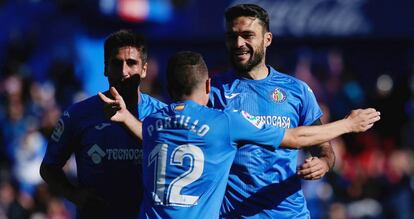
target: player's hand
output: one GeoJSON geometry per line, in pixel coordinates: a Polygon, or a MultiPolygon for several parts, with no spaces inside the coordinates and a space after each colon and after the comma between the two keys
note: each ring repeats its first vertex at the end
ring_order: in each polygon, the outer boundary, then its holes
{"type": "Polygon", "coordinates": [[[91,190],[87,189],[82,189],[78,191],[77,191],[74,202],[78,208],[83,209],[102,209],[106,207],[109,207],[102,198],[96,195],[96,193],[91,190]]]}
{"type": "Polygon", "coordinates": [[[372,108],[368,108],[366,109],[362,109],[352,110],[350,114],[346,117],[346,119],[349,123],[349,127],[351,132],[363,132],[371,128],[374,124],[376,122],[380,120],[380,112],[372,108]]]}
{"type": "Polygon", "coordinates": [[[316,180],[321,178],[329,171],[329,167],[326,161],[317,157],[308,157],[304,162],[299,168],[297,174],[300,178],[307,180],[316,180]]]}
{"type": "Polygon", "coordinates": [[[111,94],[114,99],[112,99],[106,96],[100,92],[98,94],[101,99],[105,104],[104,106],[104,110],[105,116],[115,122],[124,122],[126,119],[129,112],[126,107],[126,105],[122,97],[113,86],[112,88],[111,86],[110,91],[111,94]]]}

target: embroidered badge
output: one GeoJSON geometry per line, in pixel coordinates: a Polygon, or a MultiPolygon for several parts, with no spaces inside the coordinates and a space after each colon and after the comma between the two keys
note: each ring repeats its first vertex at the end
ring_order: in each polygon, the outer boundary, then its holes
{"type": "Polygon", "coordinates": [[[278,103],[281,103],[285,101],[287,97],[286,93],[287,92],[282,89],[277,87],[278,88],[275,88],[271,95],[273,100],[278,103]]]}
{"type": "Polygon", "coordinates": [[[174,109],[179,111],[184,110],[185,106],[185,104],[179,104],[177,105],[176,105],[174,109]]]}

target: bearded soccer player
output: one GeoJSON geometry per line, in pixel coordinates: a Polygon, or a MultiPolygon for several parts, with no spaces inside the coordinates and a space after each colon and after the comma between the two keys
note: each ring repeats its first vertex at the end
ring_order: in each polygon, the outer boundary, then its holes
{"type": "MultiPolygon", "coordinates": [[[[138,140],[126,127],[108,120],[104,108],[105,104],[95,95],[70,107],[63,113],[52,134],[40,170],[41,175],[51,188],[75,204],[77,208],[77,219],[135,219],[138,215],[140,205],[142,197],[142,176],[141,172],[142,148],[138,140]],[[73,153],[75,155],[77,167],[77,185],[70,183],[62,169],[66,162],[73,153]]],[[[104,49],[105,75],[108,79],[109,85],[117,88],[124,99],[129,110],[133,113],[135,117],[141,120],[154,111],[164,106],[164,104],[139,91],[139,85],[140,79],[146,77],[147,65],[147,48],[143,36],[127,30],[121,30],[110,35],[105,41],[104,49]]]]}
{"type": "Polygon", "coordinates": [[[111,88],[114,100],[100,94],[102,100],[118,109],[111,120],[125,123],[138,137],[143,139],[143,151],[144,197],[140,213],[140,218],[194,218],[203,219],[218,218],[230,168],[238,147],[243,147],[244,144],[253,143],[270,150],[279,150],[279,146],[293,145],[297,148],[326,141],[344,133],[365,131],[380,119],[379,113],[373,109],[357,110],[353,111],[348,118],[321,126],[303,127],[292,129],[287,129],[269,126],[251,116],[246,111],[223,111],[205,107],[209,98],[210,82],[206,65],[200,54],[192,52],[179,52],[169,60],[167,73],[168,89],[171,97],[176,102],[150,115],[144,120],[142,125],[127,111],[122,99],[115,89],[111,88]]]}
{"type": "MultiPolygon", "coordinates": [[[[230,8],[225,12],[226,24],[226,42],[234,72],[230,72],[213,79],[213,87],[209,106],[220,109],[235,109],[247,111],[256,119],[273,126],[284,128],[292,128],[305,125],[319,125],[322,114],[312,90],[304,82],[280,72],[265,63],[266,50],[272,43],[272,34],[269,29],[269,16],[263,8],[252,4],[241,4],[230,8]]],[[[312,157],[308,159],[297,169],[298,151],[290,149],[268,150],[256,144],[248,144],[239,148],[230,172],[229,180],[221,211],[221,217],[229,218],[306,218],[310,216],[301,187],[300,179],[319,179],[333,167],[335,158],[330,142],[311,147],[312,157]]]]}

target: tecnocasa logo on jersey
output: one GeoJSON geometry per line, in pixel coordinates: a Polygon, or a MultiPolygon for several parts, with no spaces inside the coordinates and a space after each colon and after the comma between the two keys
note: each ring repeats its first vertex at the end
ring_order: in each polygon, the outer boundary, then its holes
{"type": "Polygon", "coordinates": [[[281,103],[285,101],[287,97],[286,91],[281,88],[277,87],[276,87],[271,94],[271,97],[274,102],[281,103]]]}
{"type": "Polygon", "coordinates": [[[111,148],[107,148],[104,150],[97,144],[95,144],[91,146],[91,147],[87,152],[88,156],[92,159],[93,163],[97,164],[101,163],[103,159],[109,160],[122,161],[128,161],[132,160],[141,162],[143,154],[143,153],[142,149],[127,149],[111,148]]]}

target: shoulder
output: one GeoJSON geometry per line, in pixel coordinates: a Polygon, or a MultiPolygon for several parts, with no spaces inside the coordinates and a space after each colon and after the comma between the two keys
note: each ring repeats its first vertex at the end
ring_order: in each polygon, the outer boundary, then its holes
{"type": "Polygon", "coordinates": [[[301,86],[306,83],[298,79],[291,75],[291,74],[278,71],[272,67],[270,65],[269,68],[271,72],[272,79],[283,80],[287,82],[288,83],[297,84],[295,85],[301,86]]]}
{"type": "MultiPolygon", "coordinates": [[[[61,135],[64,133],[79,133],[81,129],[82,125],[88,123],[98,117],[103,117],[103,105],[100,101],[99,97],[96,95],[86,99],[73,104],[63,111],[59,119],[55,125],[51,138],[56,143],[60,142],[59,140],[61,135]]],[[[67,139],[64,141],[70,140],[74,140],[72,139],[67,139]]]]}
{"type": "Polygon", "coordinates": [[[212,108],[202,105],[193,105],[189,110],[191,111],[191,115],[192,114],[200,118],[202,118],[200,119],[207,122],[210,124],[212,124],[221,123],[226,116],[226,115],[223,110],[214,108],[212,108]]]}
{"type": "Polygon", "coordinates": [[[239,118],[247,116],[251,116],[246,111],[242,110],[227,108],[224,111],[223,109],[223,114],[224,114],[230,119],[235,118],[239,118]]]}
{"type": "Polygon", "coordinates": [[[145,93],[141,92],[140,93],[140,104],[147,105],[153,105],[159,107],[157,108],[162,108],[166,106],[167,105],[163,102],[145,93]]]}
{"type": "Polygon", "coordinates": [[[74,116],[88,115],[88,114],[92,113],[92,114],[96,113],[97,110],[102,110],[100,109],[103,105],[103,103],[102,103],[97,95],[95,95],[88,98],[73,104],[66,109],[64,113],[68,113],[74,116]]]}
{"type": "Polygon", "coordinates": [[[244,112],[239,110],[227,108],[226,109],[222,111],[223,115],[231,122],[231,120],[237,119],[241,118],[241,113],[244,112]]]}
{"type": "Polygon", "coordinates": [[[159,109],[145,116],[141,119],[140,117],[140,121],[141,120],[143,125],[151,124],[154,119],[158,119],[162,117],[162,115],[166,115],[164,113],[164,109],[162,108],[160,109],[159,109]]]}
{"type": "Polygon", "coordinates": [[[147,94],[140,92],[140,102],[138,107],[139,115],[139,119],[142,120],[146,118],[146,117],[160,109],[161,109],[167,106],[166,104],[159,100],[150,96],[147,94]]]}
{"type": "Polygon", "coordinates": [[[304,91],[308,91],[312,92],[312,91],[308,85],[307,84],[307,83],[289,74],[284,73],[280,72],[269,66],[269,68],[271,72],[271,80],[275,82],[275,80],[277,84],[285,85],[284,87],[290,90],[297,90],[304,91]]]}

